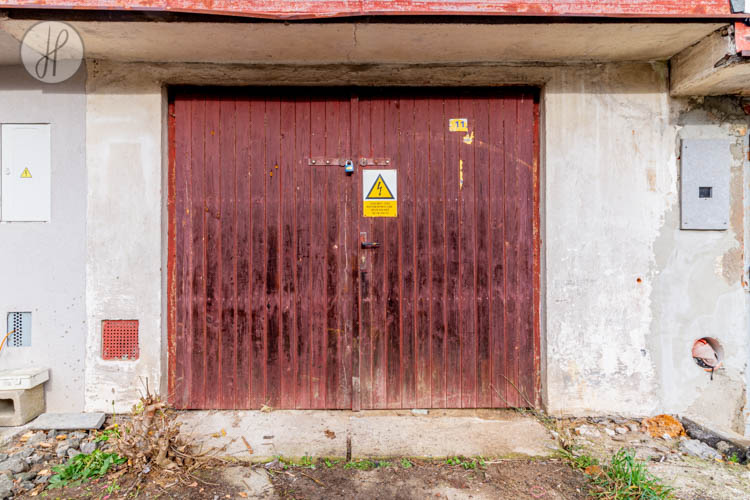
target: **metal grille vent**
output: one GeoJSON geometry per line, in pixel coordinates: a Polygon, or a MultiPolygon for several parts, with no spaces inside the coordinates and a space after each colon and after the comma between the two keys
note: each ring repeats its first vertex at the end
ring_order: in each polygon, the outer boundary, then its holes
{"type": "Polygon", "coordinates": [[[7,320],[7,332],[14,331],[7,337],[7,345],[10,347],[26,347],[31,345],[31,312],[9,312],[7,320]]]}
{"type": "Polygon", "coordinates": [[[139,356],[138,328],[139,324],[138,320],[102,320],[102,358],[105,360],[137,360],[139,356]]]}

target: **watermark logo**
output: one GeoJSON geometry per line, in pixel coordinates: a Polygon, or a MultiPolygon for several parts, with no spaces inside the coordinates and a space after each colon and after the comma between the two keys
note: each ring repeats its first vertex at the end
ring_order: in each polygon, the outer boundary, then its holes
{"type": "Polygon", "coordinates": [[[83,60],[83,45],[81,37],[73,27],[63,22],[50,21],[37,23],[25,33],[21,46],[21,59],[28,73],[37,80],[46,83],[59,83],[71,78],[78,70],[83,60]]]}

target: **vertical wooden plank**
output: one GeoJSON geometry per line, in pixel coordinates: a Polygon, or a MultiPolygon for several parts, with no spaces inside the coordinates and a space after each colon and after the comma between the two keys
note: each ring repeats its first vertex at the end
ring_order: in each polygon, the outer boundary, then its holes
{"type": "Polygon", "coordinates": [[[230,409],[234,407],[234,398],[236,375],[236,354],[235,346],[237,333],[235,317],[236,271],[236,209],[235,180],[236,176],[235,153],[235,121],[234,98],[226,97],[219,100],[220,130],[219,139],[220,161],[219,211],[218,215],[220,238],[220,256],[221,287],[219,291],[221,308],[219,339],[219,377],[220,384],[217,391],[220,397],[219,408],[230,409]]]}
{"type": "Polygon", "coordinates": [[[174,241],[175,249],[175,328],[174,333],[175,351],[175,365],[173,390],[175,407],[182,409],[189,407],[190,395],[191,357],[188,348],[191,337],[191,318],[192,308],[190,287],[192,274],[191,258],[193,251],[191,244],[191,232],[192,228],[190,207],[191,207],[190,159],[191,133],[191,101],[185,98],[179,97],[174,100],[174,116],[171,120],[174,124],[174,158],[173,163],[175,199],[175,237],[174,241]]]}
{"type": "Polygon", "coordinates": [[[220,101],[214,95],[206,99],[206,156],[205,187],[206,209],[205,245],[206,263],[206,336],[205,369],[206,408],[216,409],[221,407],[220,391],[214,389],[213,384],[220,379],[220,356],[222,307],[221,298],[221,260],[220,185],[223,173],[221,169],[221,155],[219,139],[221,134],[220,123],[220,101]]]}
{"type": "Polygon", "coordinates": [[[191,146],[190,173],[192,188],[190,211],[192,224],[191,258],[189,264],[193,272],[191,286],[191,334],[188,345],[191,358],[190,365],[190,385],[191,389],[189,408],[205,408],[205,321],[206,315],[205,262],[205,250],[204,245],[206,210],[205,197],[205,138],[206,134],[205,113],[205,99],[194,99],[191,108],[191,146]]]}
{"type": "MultiPolygon", "coordinates": [[[[445,135],[445,191],[446,195],[445,206],[446,219],[445,226],[446,266],[445,283],[446,289],[445,302],[446,328],[445,333],[446,369],[446,406],[452,408],[462,408],[461,394],[462,384],[461,358],[463,337],[467,334],[464,324],[459,321],[466,313],[466,302],[462,299],[459,281],[464,270],[461,260],[467,257],[459,239],[461,228],[472,221],[466,219],[466,214],[460,212],[459,196],[467,186],[462,184],[462,171],[464,176],[468,166],[466,159],[466,145],[462,145],[463,132],[450,132],[445,135]]],[[[445,100],[445,118],[441,124],[446,130],[450,118],[467,118],[459,105],[459,99],[455,95],[445,100]]],[[[473,128],[473,121],[469,120],[470,128],[473,128]]]]}
{"type": "Polygon", "coordinates": [[[519,250],[518,273],[519,289],[518,296],[520,313],[519,324],[519,354],[518,358],[519,368],[517,386],[521,394],[520,405],[526,407],[533,407],[535,374],[534,369],[534,285],[534,236],[533,232],[534,204],[533,194],[534,188],[533,174],[534,156],[534,107],[533,96],[525,92],[518,99],[518,114],[517,164],[519,192],[517,197],[519,204],[518,211],[520,219],[518,244],[519,250]]]}
{"type": "Polygon", "coordinates": [[[279,407],[281,397],[280,390],[281,367],[280,358],[280,315],[279,311],[280,291],[280,220],[280,185],[278,172],[280,160],[280,99],[274,96],[266,101],[265,165],[266,193],[266,295],[267,304],[266,327],[266,400],[271,407],[279,407]]]}
{"type": "Polygon", "coordinates": [[[429,155],[430,159],[429,172],[430,242],[430,276],[431,298],[430,310],[431,338],[431,407],[436,408],[445,408],[445,380],[446,376],[445,361],[445,242],[445,213],[444,192],[445,148],[447,121],[444,111],[444,100],[438,97],[429,100],[429,122],[430,132],[429,155]]]}
{"type": "MultiPolygon", "coordinates": [[[[325,254],[326,232],[325,221],[326,187],[326,165],[308,167],[312,172],[310,209],[311,217],[311,322],[311,407],[316,408],[324,408],[326,399],[325,394],[325,371],[326,321],[326,287],[325,254]]],[[[325,156],[326,119],[325,115],[326,103],[324,98],[317,96],[311,101],[311,156],[320,157],[325,156]]]]}
{"type": "Polygon", "coordinates": [[[506,96],[507,111],[505,122],[505,143],[508,147],[505,163],[505,177],[506,195],[504,201],[504,207],[506,224],[505,231],[505,282],[506,302],[505,325],[505,355],[506,371],[505,376],[508,383],[506,397],[511,405],[515,407],[519,406],[520,398],[518,392],[513,388],[518,386],[520,330],[520,297],[518,268],[519,258],[520,215],[518,211],[518,199],[519,191],[518,174],[519,164],[517,160],[518,156],[518,99],[514,96],[506,96]]]}
{"type": "Polygon", "coordinates": [[[541,395],[541,355],[540,351],[541,307],[541,236],[540,219],[541,197],[540,150],[540,98],[539,91],[535,89],[533,93],[533,111],[534,115],[533,140],[533,152],[534,158],[533,167],[533,192],[534,218],[533,222],[534,242],[533,283],[534,290],[533,301],[534,314],[533,321],[533,350],[534,402],[537,407],[542,406],[541,395]]]}
{"type": "Polygon", "coordinates": [[[401,364],[401,382],[402,404],[404,408],[416,408],[416,372],[415,301],[416,254],[415,249],[416,235],[415,231],[416,209],[414,196],[416,171],[414,143],[415,111],[413,97],[407,97],[400,100],[399,119],[399,150],[398,163],[399,169],[398,204],[401,241],[401,309],[400,313],[402,341],[401,364]]]}
{"type": "MultiPolygon", "coordinates": [[[[369,240],[381,243],[381,248],[368,250],[367,258],[372,260],[371,286],[372,302],[372,320],[371,329],[373,352],[372,358],[373,386],[373,408],[386,408],[387,404],[386,388],[387,358],[386,331],[386,275],[385,220],[381,218],[372,218],[371,223],[371,234],[369,240]]],[[[385,150],[385,103],[383,99],[376,98],[371,100],[371,124],[370,148],[373,153],[385,150]]]]}
{"type": "Polygon", "coordinates": [[[297,171],[295,175],[296,260],[296,293],[295,298],[296,320],[296,385],[295,389],[296,397],[295,406],[300,409],[311,408],[310,390],[311,384],[310,372],[311,368],[311,295],[312,291],[311,278],[311,219],[310,215],[311,201],[311,180],[312,168],[307,165],[307,160],[310,156],[310,134],[311,106],[309,98],[300,97],[295,100],[296,115],[295,120],[296,139],[295,148],[297,171]]]}
{"type": "MultiPolygon", "coordinates": [[[[463,163],[463,185],[460,189],[460,218],[461,222],[459,234],[460,256],[460,277],[459,281],[461,346],[461,406],[467,408],[476,407],[476,356],[477,334],[475,326],[475,313],[476,309],[475,294],[475,222],[474,203],[475,189],[477,182],[474,169],[475,161],[473,147],[462,142],[461,159],[463,163]]],[[[460,98],[460,116],[469,118],[469,134],[475,133],[476,119],[472,104],[473,98],[460,98]]]]}
{"type": "Polygon", "coordinates": [[[489,109],[490,116],[489,127],[489,154],[491,167],[489,173],[489,183],[488,188],[490,227],[489,239],[490,253],[490,321],[492,364],[492,407],[507,407],[507,383],[504,378],[506,373],[505,350],[505,254],[504,234],[505,222],[504,200],[505,196],[505,159],[506,155],[504,125],[507,111],[505,99],[501,97],[494,97],[490,100],[489,109]]]}
{"type": "MultiPolygon", "coordinates": [[[[352,311],[356,289],[352,287],[351,266],[357,255],[350,256],[352,247],[358,242],[351,227],[356,226],[355,209],[352,205],[354,180],[352,176],[345,173],[343,167],[338,167],[338,208],[339,216],[336,257],[338,264],[337,300],[339,304],[337,346],[339,360],[335,368],[338,373],[336,391],[335,408],[344,409],[351,409],[351,388],[352,382],[351,359],[352,311]]],[[[356,162],[351,150],[351,111],[350,98],[340,99],[338,118],[340,125],[338,149],[342,158],[349,158],[356,162]]]]}
{"type": "MultiPolygon", "coordinates": [[[[401,348],[402,344],[400,326],[401,300],[400,280],[401,274],[401,246],[399,226],[399,220],[404,218],[403,213],[400,217],[383,219],[385,230],[383,245],[384,265],[385,320],[386,378],[386,407],[391,408],[401,408],[401,348]]],[[[393,98],[384,99],[384,115],[383,119],[384,129],[383,148],[384,156],[390,159],[390,167],[396,169],[398,180],[396,188],[398,190],[404,170],[401,154],[399,150],[399,136],[401,132],[399,120],[399,101],[393,98]]]]}
{"type": "Polygon", "coordinates": [[[430,305],[431,301],[430,288],[430,250],[429,229],[430,225],[429,186],[429,173],[431,162],[430,156],[429,99],[425,97],[417,97],[415,101],[414,151],[415,179],[414,189],[415,203],[415,291],[416,299],[415,303],[416,385],[416,406],[422,408],[431,408],[431,346],[430,305]]]}
{"type": "Polygon", "coordinates": [[[491,359],[489,289],[490,277],[489,244],[491,231],[490,224],[490,195],[489,191],[490,179],[489,171],[493,166],[490,161],[490,118],[489,99],[484,95],[473,100],[474,135],[473,150],[475,161],[474,167],[475,171],[474,181],[476,242],[475,293],[477,348],[476,392],[477,394],[476,407],[492,407],[492,398],[491,359]]]}
{"type": "Polygon", "coordinates": [[[294,217],[295,205],[295,171],[300,167],[295,150],[296,139],[295,134],[295,104],[292,98],[283,97],[280,106],[280,153],[278,175],[278,181],[281,186],[280,204],[281,216],[281,243],[280,247],[281,257],[280,273],[281,277],[281,325],[280,365],[281,371],[281,407],[290,409],[295,407],[295,331],[294,305],[295,289],[294,273],[295,269],[295,238],[296,230],[294,217]]]}
{"type": "MultiPolygon", "coordinates": [[[[359,229],[362,211],[361,198],[361,169],[355,167],[355,173],[351,176],[349,205],[352,212],[347,225],[348,231],[348,265],[347,269],[351,280],[352,292],[352,307],[349,311],[351,315],[350,361],[351,371],[351,409],[355,411],[361,411],[360,368],[360,316],[362,296],[359,278],[361,272],[359,254],[360,250],[359,241],[359,229]]],[[[360,128],[359,119],[359,99],[358,95],[352,95],[350,102],[350,120],[351,128],[350,135],[352,156],[357,159],[360,155],[359,146],[359,132],[360,128]]]]}
{"type": "MultiPolygon", "coordinates": [[[[372,268],[373,256],[371,250],[359,248],[358,254],[362,257],[358,259],[360,266],[360,278],[359,282],[361,298],[360,319],[359,366],[360,388],[360,406],[364,409],[373,408],[373,291],[374,286],[372,268]]],[[[363,157],[372,157],[371,143],[370,139],[372,124],[372,100],[368,98],[361,98],[358,103],[358,154],[363,157]]],[[[362,203],[358,202],[359,231],[367,234],[368,239],[372,239],[372,224],[371,219],[363,217],[363,211],[362,203]]],[[[358,169],[358,200],[362,199],[362,168],[358,169]]],[[[359,234],[355,244],[359,247],[359,234]]]]}
{"type": "Polygon", "coordinates": [[[240,409],[250,408],[250,395],[251,383],[250,372],[252,356],[251,327],[251,313],[252,309],[250,280],[251,280],[251,219],[250,177],[251,173],[250,138],[250,103],[246,97],[237,98],[235,112],[236,182],[237,280],[237,344],[235,354],[236,375],[235,408],[240,409]]]}
{"type": "MultiPolygon", "coordinates": [[[[325,339],[323,355],[325,391],[325,408],[336,408],[339,374],[338,368],[340,364],[339,341],[341,333],[339,302],[339,271],[338,253],[339,244],[339,217],[344,212],[340,212],[339,188],[344,179],[340,167],[336,165],[325,165],[323,169],[326,195],[325,199],[324,216],[325,231],[321,236],[325,238],[324,245],[325,271],[325,339]]],[[[341,156],[339,136],[342,132],[340,125],[340,101],[332,99],[328,99],[325,108],[325,118],[324,157],[329,158],[337,158],[341,156]]]]}
{"type": "MultiPolygon", "coordinates": [[[[167,331],[167,400],[170,405],[176,405],[175,383],[177,369],[176,364],[177,357],[176,342],[178,318],[177,304],[175,303],[177,296],[176,270],[177,266],[176,259],[176,181],[175,176],[176,153],[175,136],[176,132],[175,117],[175,104],[173,96],[168,95],[167,104],[168,161],[167,170],[167,258],[166,281],[167,315],[166,321],[167,331]]],[[[184,318],[180,316],[180,327],[184,326],[184,318]]],[[[184,204],[184,199],[179,201],[184,204]]]]}
{"type": "Polygon", "coordinates": [[[252,351],[251,374],[252,382],[250,408],[258,409],[267,402],[265,391],[265,363],[266,297],[266,242],[265,219],[265,179],[267,172],[265,154],[265,100],[261,97],[255,97],[250,100],[250,146],[251,166],[250,187],[252,230],[251,249],[251,289],[252,293],[251,336],[252,351]]]}

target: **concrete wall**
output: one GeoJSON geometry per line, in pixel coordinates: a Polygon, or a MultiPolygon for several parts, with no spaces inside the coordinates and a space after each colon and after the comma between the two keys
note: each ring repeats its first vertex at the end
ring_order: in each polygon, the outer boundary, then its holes
{"type": "Polygon", "coordinates": [[[160,82],[147,81],[135,86],[123,86],[115,82],[105,85],[89,81],[86,108],[88,193],[86,245],[86,292],[88,329],[86,343],[86,410],[126,411],[145,389],[147,382],[150,389],[158,391],[161,383],[162,365],[163,288],[162,281],[162,192],[162,143],[163,101],[160,82]],[[106,319],[139,319],[140,357],[135,361],[103,361],[101,353],[101,322],[106,319]]]}
{"type": "Polygon", "coordinates": [[[0,354],[0,369],[36,366],[50,369],[50,379],[45,385],[47,411],[55,412],[80,411],[84,406],[83,376],[86,323],[85,286],[86,177],[85,162],[85,97],[84,93],[85,69],[80,70],[74,78],[61,84],[45,85],[32,79],[21,66],[0,66],[0,123],[51,123],[51,157],[52,165],[51,222],[0,223],[0,329],[4,336],[8,311],[32,311],[32,343],[30,347],[13,348],[5,346],[0,354]]]}
{"type": "Polygon", "coordinates": [[[748,319],[744,278],[744,186],[747,120],[735,101],[703,103],[669,99],[665,67],[656,65],[625,70],[612,67],[593,68],[575,76],[565,72],[550,80],[545,93],[546,175],[547,385],[549,409],[556,413],[620,413],[634,415],[662,412],[681,413],[744,434],[745,372],[748,356],[748,319]],[[679,229],[679,142],[681,138],[732,138],[731,222],[729,231],[683,231],[679,229]],[[692,343],[705,335],[719,339],[728,356],[711,382],[710,375],[697,366],[691,356],[692,343]]]}
{"type": "Polygon", "coordinates": [[[164,83],[225,84],[285,83],[305,85],[358,84],[472,84],[523,83],[543,85],[543,130],[544,360],[543,380],[548,410],[556,414],[623,413],[631,416],[676,411],[744,433],[745,369],[747,358],[747,293],[743,287],[744,195],[744,115],[726,113],[732,102],[687,102],[669,98],[667,65],[643,63],[546,67],[476,65],[446,69],[436,66],[373,66],[349,72],[329,67],[270,67],[162,64],[123,64],[94,61],[89,66],[87,112],[89,184],[87,282],[88,320],[89,324],[86,405],[89,410],[128,406],[135,397],[139,376],[148,377],[152,387],[163,387],[166,373],[163,268],[165,247],[164,200],[164,83]],[[680,137],[733,137],[731,228],[723,232],[679,231],[679,166],[677,154],[680,137]],[[99,320],[109,317],[141,319],[141,361],[105,363],[98,361],[99,320]],[[693,361],[689,352],[694,340],[703,336],[717,337],[729,354],[713,381],[693,361]]]}

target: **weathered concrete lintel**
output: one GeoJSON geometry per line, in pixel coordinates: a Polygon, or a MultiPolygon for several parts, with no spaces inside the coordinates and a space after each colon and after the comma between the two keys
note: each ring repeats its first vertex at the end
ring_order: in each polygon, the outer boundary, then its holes
{"type": "Polygon", "coordinates": [[[228,446],[224,454],[255,461],[269,460],[276,456],[298,458],[307,455],[318,457],[346,457],[349,451],[352,457],[388,457],[393,456],[442,457],[458,455],[494,457],[527,456],[550,456],[556,448],[553,438],[540,422],[531,417],[524,417],[508,410],[430,410],[428,415],[414,415],[409,410],[367,411],[280,410],[267,413],[256,411],[195,411],[182,413],[179,418],[183,424],[182,432],[195,442],[203,442],[204,448],[228,446]],[[250,454],[244,440],[254,451],[250,454]]]}
{"type": "Polygon", "coordinates": [[[733,30],[725,28],[717,31],[706,37],[698,43],[682,51],[670,60],[671,74],[670,93],[674,96],[746,95],[750,93],[750,59],[737,55],[734,40],[733,30]]]}

